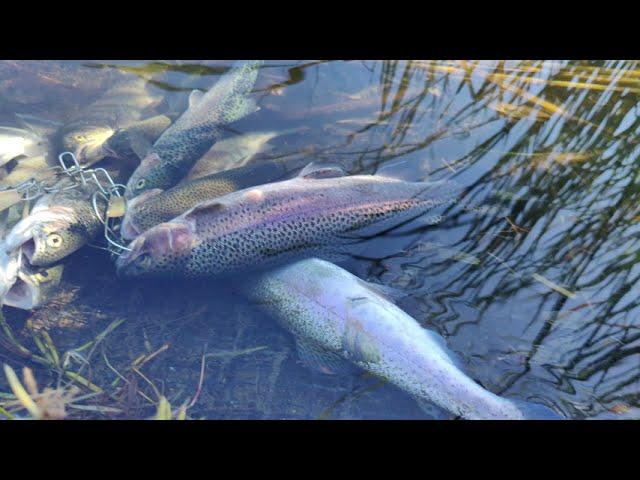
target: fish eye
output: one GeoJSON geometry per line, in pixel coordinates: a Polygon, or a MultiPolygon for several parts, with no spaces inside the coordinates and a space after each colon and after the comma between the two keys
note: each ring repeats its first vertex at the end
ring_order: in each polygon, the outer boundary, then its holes
{"type": "Polygon", "coordinates": [[[78,134],[74,136],[74,140],[79,141],[77,142],[83,141],[87,138],[85,136],[81,134],[78,134]]]}
{"type": "Polygon", "coordinates": [[[144,254],[139,257],[138,261],[138,265],[143,268],[148,268],[151,264],[151,256],[148,254],[144,254]]]}
{"type": "Polygon", "coordinates": [[[136,182],[135,187],[136,189],[140,189],[144,188],[146,184],[146,181],[143,177],[136,182]]]}
{"type": "Polygon", "coordinates": [[[41,272],[39,272],[34,275],[35,279],[39,281],[43,281],[47,279],[48,275],[49,274],[45,271],[41,272]]]}
{"type": "Polygon", "coordinates": [[[63,241],[62,237],[58,234],[54,233],[48,235],[46,239],[46,243],[49,247],[54,248],[58,248],[62,245],[63,241]]]}

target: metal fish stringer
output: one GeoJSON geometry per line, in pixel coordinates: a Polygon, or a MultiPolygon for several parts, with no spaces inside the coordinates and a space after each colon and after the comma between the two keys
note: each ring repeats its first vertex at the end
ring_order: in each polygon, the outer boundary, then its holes
{"type": "Polygon", "coordinates": [[[116,232],[119,226],[118,219],[124,215],[126,207],[124,197],[125,185],[115,183],[106,169],[102,168],[86,169],[81,166],[72,152],[64,152],[58,156],[60,163],[64,172],[84,186],[88,183],[94,183],[98,188],[92,195],[92,206],[97,217],[104,226],[104,236],[108,244],[108,249],[112,254],[119,255],[130,249],[120,243],[116,232]],[[106,210],[102,212],[98,200],[101,196],[106,205],[106,210]],[[70,157],[71,165],[64,161],[66,156],[70,157]]]}

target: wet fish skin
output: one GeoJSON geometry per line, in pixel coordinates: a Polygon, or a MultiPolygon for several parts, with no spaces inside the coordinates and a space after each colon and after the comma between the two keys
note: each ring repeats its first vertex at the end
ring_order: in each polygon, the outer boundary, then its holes
{"type": "Polygon", "coordinates": [[[110,136],[106,142],[104,148],[113,156],[119,158],[143,158],[152,145],[171,124],[171,119],[165,115],[158,115],[153,117],[143,120],[120,129],[110,136]]]}
{"type": "Polygon", "coordinates": [[[127,206],[127,210],[122,222],[120,233],[125,240],[131,240],[150,228],[161,223],[169,221],[204,201],[210,200],[235,191],[254,186],[282,180],[304,167],[308,160],[300,160],[293,162],[279,161],[264,161],[258,164],[241,167],[198,178],[189,182],[182,183],[166,191],[162,191],[158,189],[149,190],[131,200],[127,206]]]}
{"type": "Polygon", "coordinates": [[[28,115],[16,115],[17,120],[36,138],[46,145],[46,157],[50,166],[57,165],[57,155],[62,151],[71,151],[82,165],[91,165],[116,153],[113,148],[109,148],[106,142],[116,131],[127,128],[139,122],[149,109],[160,101],[160,96],[148,92],[146,80],[133,76],[128,76],[109,87],[101,97],[85,107],[65,123],[51,121],[28,115]]]}
{"type": "Polygon", "coordinates": [[[21,262],[21,254],[20,249],[8,252],[0,246],[0,308],[4,302],[4,298],[16,281],[21,262]]]}
{"type": "Polygon", "coordinates": [[[159,224],[137,237],[129,246],[133,250],[121,256],[116,263],[119,274],[127,276],[180,275],[203,277],[223,275],[260,268],[265,268],[314,255],[334,261],[362,248],[368,238],[433,210],[453,203],[461,193],[461,187],[451,182],[407,182],[379,176],[365,175],[322,178],[333,174],[330,168],[308,172],[306,167],[297,178],[238,191],[210,201],[204,202],[167,223],[159,224]]]}
{"type": "MultiPolygon", "coordinates": [[[[102,230],[102,225],[93,210],[91,198],[97,187],[87,183],[87,186],[50,193],[43,196],[37,201],[29,215],[14,226],[5,239],[4,247],[8,253],[20,247],[32,266],[49,266],[76,251],[98,235],[102,230]]],[[[104,200],[99,197],[98,202],[101,207],[105,208],[104,200]]]]}
{"type": "Polygon", "coordinates": [[[312,346],[317,358],[340,358],[392,383],[417,399],[419,403],[433,403],[465,419],[560,419],[560,415],[541,405],[500,397],[483,388],[463,372],[454,353],[448,349],[443,338],[436,333],[425,329],[414,319],[378,293],[375,286],[328,262],[314,258],[299,261],[259,275],[251,276],[239,285],[250,300],[260,305],[294,335],[297,342],[312,346]]]}
{"type": "Polygon", "coordinates": [[[279,131],[263,131],[251,132],[225,139],[215,143],[211,149],[201,158],[199,159],[189,172],[185,180],[191,180],[222,171],[240,167],[245,165],[256,155],[267,151],[272,147],[267,143],[274,138],[305,130],[307,127],[298,127],[279,131]]]}
{"type": "Polygon", "coordinates": [[[0,165],[1,167],[17,157],[41,155],[47,151],[48,146],[41,138],[25,129],[21,129],[10,127],[0,127],[0,165]]]}
{"type": "Polygon", "coordinates": [[[255,111],[256,107],[247,97],[256,81],[259,68],[264,61],[250,61],[237,64],[232,70],[221,77],[215,85],[206,93],[202,95],[192,94],[189,108],[160,136],[127,183],[126,197],[130,199],[147,190],[155,188],[166,189],[171,188],[184,178],[199,158],[203,156],[222,135],[221,126],[239,119],[255,111]]]}
{"type": "Polygon", "coordinates": [[[35,267],[23,264],[20,268],[17,275],[17,280],[4,297],[4,304],[11,307],[29,310],[43,306],[54,296],[58,293],[60,281],[61,281],[64,268],[64,264],[58,264],[51,267],[35,267]]]}

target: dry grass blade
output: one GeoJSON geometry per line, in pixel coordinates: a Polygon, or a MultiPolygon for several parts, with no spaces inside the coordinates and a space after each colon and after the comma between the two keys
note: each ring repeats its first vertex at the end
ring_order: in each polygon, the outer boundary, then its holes
{"type": "Polygon", "coordinates": [[[10,387],[19,402],[29,413],[34,419],[42,418],[42,413],[40,409],[22,385],[13,369],[9,365],[5,364],[4,369],[5,374],[10,387]]]}
{"type": "Polygon", "coordinates": [[[14,420],[15,418],[15,416],[10,413],[2,407],[0,405],[0,415],[2,415],[6,417],[6,418],[10,420],[14,420]]]}
{"type": "Polygon", "coordinates": [[[546,278],[541,275],[535,273],[531,275],[535,280],[541,283],[563,295],[567,296],[569,298],[575,298],[576,294],[557,284],[546,278]]]}
{"type": "Polygon", "coordinates": [[[96,385],[80,375],[74,372],[66,370],[63,374],[71,380],[97,393],[103,393],[104,391],[103,389],[96,385]]]}
{"type": "Polygon", "coordinates": [[[169,343],[164,343],[159,349],[152,353],[148,355],[142,355],[132,362],[132,367],[140,367],[154,358],[158,355],[163,352],[169,348],[169,343]]]}
{"type": "Polygon", "coordinates": [[[154,418],[156,420],[171,420],[172,416],[171,407],[167,399],[163,396],[161,396],[158,405],[156,414],[154,418]]]}

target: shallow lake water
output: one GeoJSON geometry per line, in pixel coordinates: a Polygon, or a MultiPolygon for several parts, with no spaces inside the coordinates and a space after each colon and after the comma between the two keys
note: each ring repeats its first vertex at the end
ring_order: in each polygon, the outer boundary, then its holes
{"type": "MultiPolygon", "coordinates": [[[[433,226],[419,225],[380,236],[363,254],[340,265],[367,280],[394,286],[409,294],[399,305],[425,327],[439,332],[462,359],[469,376],[496,394],[547,404],[569,418],[640,419],[639,237],[640,233],[640,63],[623,61],[273,61],[264,64],[255,89],[260,111],[229,126],[228,138],[258,131],[277,132],[259,154],[261,158],[307,157],[315,162],[339,162],[351,173],[382,173],[413,180],[453,179],[469,187],[463,203],[450,208],[443,223],[433,226]]],[[[332,376],[313,372],[299,362],[291,334],[247,302],[229,284],[211,281],[156,281],[119,279],[107,252],[88,246],[68,257],[59,294],[49,304],[31,313],[4,306],[4,315],[14,337],[0,336],[0,361],[19,371],[24,365],[32,368],[40,389],[79,387],[79,398],[66,407],[69,418],[152,418],[161,396],[175,409],[186,404],[189,419],[411,419],[448,418],[439,411],[425,412],[404,391],[363,373],[332,376]],[[41,356],[53,344],[60,362],[34,362],[27,351],[41,356]]],[[[15,112],[65,122],[125,75],[146,78],[149,90],[165,99],[157,108],[184,108],[191,89],[208,89],[233,62],[227,61],[6,61],[0,62],[0,125],[15,126],[15,112]]],[[[0,406],[12,400],[5,378],[0,378],[0,406]]]]}

